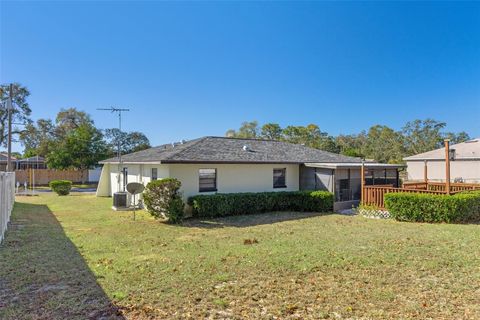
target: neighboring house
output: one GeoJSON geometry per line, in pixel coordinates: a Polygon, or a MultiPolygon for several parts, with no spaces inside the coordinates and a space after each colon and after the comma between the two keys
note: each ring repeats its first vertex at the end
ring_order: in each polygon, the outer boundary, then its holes
{"type": "MultiPolygon", "coordinates": [[[[156,147],[122,156],[123,165],[120,169],[118,158],[108,159],[100,162],[103,166],[96,196],[110,196],[119,190],[123,191],[126,184],[130,182],[139,182],[145,184],[152,180],[170,177],[179,179],[182,184],[181,190],[185,199],[193,195],[219,193],[313,190],[327,190],[334,193],[336,202],[335,209],[350,208],[360,201],[360,172],[362,163],[361,159],[331,153],[291,143],[268,140],[246,139],[219,137],[204,137],[198,139],[156,147]]],[[[398,169],[403,165],[391,165],[367,162],[365,165],[367,169],[366,184],[385,184],[398,185],[398,169]]]]}
{"type": "MultiPolygon", "coordinates": [[[[33,168],[34,169],[45,169],[47,168],[44,157],[36,156],[28,158],[18,159],[12,156],[12,162],[13,170],[25,170],[33,168]]],[[[8,156],[6,152],[0,152],[0,171],[6,171],[7,163],[8,156]]]]}
{"type": "Polygon", "coordinates": [[[32,157],[19,159],[17,160],[16,161],[14,165],[16,170],[40,169],[47,169],[47,166],[44,158],[40,156],[34,156],[32,157]]]}
{"type": "MultiPolygon", "coordinates": [[[[480,138],[450,146],[451,153],[450,170],[450,176],[452,180],[460,182],[473,183],[480,183],[480,138]]],[[[429,181],[436,182],[444,182],[446,178],[445,155],[445,147],[431,151],[404,158],[407,164],[407,174],[408,180],[424,180],[425,165],[427,168],[427,177],[429,181]]]]}
{"type": "MultiPolygon", "coordinates": [[[[0,152],[0,171],[6,171],[8,159],[8,154],[5,152],[0,152]]],[[[16,158],[12,156],[11,159],[13,167],[15,164],[16,158]]]]}

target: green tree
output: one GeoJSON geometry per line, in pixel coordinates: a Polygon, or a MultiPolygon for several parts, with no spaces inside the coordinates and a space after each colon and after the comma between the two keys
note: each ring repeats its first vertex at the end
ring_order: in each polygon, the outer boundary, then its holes
{"type": "Polygon", "coordinates": [[[283,140],[291,143],[300,144],[313,148],[320,149],[326,151],[337,153],[340,151],[333,137],[328,135],[328,133],[321,131],[317,124],[310,124],[306,126],[287,126],[282,132],[283,140]]]}
{"type": "Polygon", "coordinates": [[[335,138],[332,136],[326,135],[320,139],[320,142],[317,148],[321,150],[330,152],[335,153],[340,153],[340,149],[336,142],[335,138]]]}
{"type": "Polygon", "coordinates": [[[318,140],[320,136],[320,131],[318,127],[314,125],[309,125],[309,128],[302,126],[294,126],[290,125],[283,129],[283,136],[285,141],[296,144],[300,144],[305,145],[311,147],[316,147],[316,140],[318,140]]]}
{"type": "Polygon", "coordinates": [[[137,131],[126,133],[128,132],[120,131],[117,127],[112,129],[105,129],[105,137],[109,150],[110,155],[116,155],[117,151],[117,146],[120,141],[120,149],[122,154],[126,154],[143,150],[150,148],[150,143],[147,137],[142,133],[137,131]]]}
{"type": "Polygon", "coordinates": [[[406,154],[411,155],[417,154],[440,148],[442,144],[444,136],[441,131],[446,127],[446,122],[441,122],[431,119],[424,120],[416,120],[405,123],[407,124],[402,128],[402,132],[405,144],[406,154]]]}
{"type": "Polygon", "coordinates": [[[101,160],[106,158],[108,154],[108,150],[106,142],[104,141],[102,132],[94,126],[94,122],[88,114],[75,108],[69,108],[67,109],[62,109],[57,115],[54,126],[52,139],[47,143],[48,147],[48,153],[46,157],[47,164],[50,168],[61,169],[73,168],[80,169],[86,169],[94,166],[101,160]]]}
{"type": "Polygon", "coordinates": [[[107,156],[108,150],[107,146],[103,138],[102,132],[89,123],[84,123],[67,133],[65,137],[61,140],[56,140],[47,156],[47,163],[50,168],[61,169],[75,168],[80,169],[87,169],[92,167],[107,156]]]}
{"type": "Polygon", "coordinates": [[[370,128],[367,134],[365,149],[365,154],[367,158],[370,158],[383,163],[397,163],[402,162],[405,152],[402,134],[386,126],[376,125],[370,128]]]}
{"type": "Polygon", "coordinates": [[[24,147],[24,155],[27,157],[39,155],[40,156],[45,157],[49,152],[50,145],[54,142],[55,138],[55,127],[52,121],[48,119],[40,119],[33,123],[28,123],[20,134],[19,139],[24,147]]]}
{"type": "Polygon", "coordinates": [[[456,144],[461,143],[466,141],[471,140],[471,138],[468,133],[467,133],[463,131],[457,133],[451,132],[446,133],[444,136],[445,139],[450,139],[451,143],[452,144],[456,144]]]}
{"type": "Polygon", "coordinates": [[[257,138],[259,135],[258,122],[256,121],[252,121],[250,122],[243,122],[241,126],[238,131],[231,129],[226,132],[226,136],[228,137],[243,138],[257,138]]]}
{"type": "Polygon", "coordinates": [[[63,137],[67,136],[70,131],[78,128],[83,125],[88,125],[93,127],[94,123],[90,116],[86,112],[77,110],[78,109],[71,107],[73,108],[64,109],[62,108],[58,113],[55,120],[56,126],[56,137],[63,137]]]}
{"type": "Polygon", "coordinates": [[[262,138],[272,140],[281,140],[282,138],[282,129],[279,124],[273,123],[267,123],[262,126],[261,130],[261,134],[260,134],[262,138]]]}
{"type": "Polygon", "coordinates": [[[358,134],[346,135],[340,135],[335,138],[335,141],[338,147],[341,154],[349,156],[365,158],[366,140],[367,142],[366,132],[362,130],[362,132],[358,134]]]}
{"type": "MultiPolygon", "coordinates": [[[[25,87],[18,83],[13,83],[13,108],[12,119],[14,123],[26,124],[30,122],[30,118],[31,110],[29,105],[27,99],[30,94],[29,90],[25,87]]],[[[6,146],[8,134],[8,114],[6,106],[7,101],[10,95],[8,84],[0,85],[0,98],[2,106],[0,108],[0,146],[6,146]]],[[[18,134],[23,131],[15,126],[12,128],[12,134],[18,134]]]]}

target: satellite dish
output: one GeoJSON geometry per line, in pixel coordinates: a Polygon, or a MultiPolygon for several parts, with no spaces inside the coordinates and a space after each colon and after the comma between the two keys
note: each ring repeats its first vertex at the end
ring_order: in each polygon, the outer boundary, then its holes
{"type": "Polygon", "coordinates": [[[126,187],[127,190],[130,194],[135,195],[143,192],[145,187],[144,186],[143,184],[135,182],[130,182],[132,183],[128,183],[126,187]]]}
{"type": "Polygon", "coordinates": [[[135,195],[143,192],[144,190],[144,185],[140,183],[134,182],[132,182],[127,184],[126,188],[129,193],[133,195],[133,220],[135,220],[135,212],[136,206],[135,195]]]}

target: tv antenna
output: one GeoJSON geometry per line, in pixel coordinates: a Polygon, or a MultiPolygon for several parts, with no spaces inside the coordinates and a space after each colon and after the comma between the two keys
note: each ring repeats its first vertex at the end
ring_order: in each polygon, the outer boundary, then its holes
{"type": "MultiPolygon", "coordinates": [[[[120,173],[122,169],[122,162],[121,147],[120,149],[121,143],[120,138],[121,134],[122,118],[122,112],[126,112],[130,111],[130,109],[120,108],[111,107],[109,108],[97,108],[97,110],[107,111],[111,111],[113,113],[118,113],[119,127],[118,125],[119,132],[119,136],[117,140],[117,157],[119,162],[118,167],[117,181],[118,185],[118,191],[122,190],[121,189],[121,184],[120,173]]],[[[123,191],[125,191],[125,185],[123,185],[123,191]]]]}

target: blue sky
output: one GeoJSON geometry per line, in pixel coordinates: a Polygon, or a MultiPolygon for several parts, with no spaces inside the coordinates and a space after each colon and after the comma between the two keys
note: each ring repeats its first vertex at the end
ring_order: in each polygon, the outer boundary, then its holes
{"type": "Polygon", "coordinates": [[[125,119],[125,129],[144,131],[154,145],[207,135],[223,135],[228,128],[237,128],[242,121],[277,122],[283,126],[315,123],[330,134],[355,133],[376,124],[384,124],[399,130],[406,121],[428,117],[447,122],[450,131],[466,130],[471,136],[480,136],[480,3],[416,2],[175,2],[0,2],[1,83],[20,82],[31,90],[32,118],[54,117],[60,108],[75,107],[90,113],[99,128],[116,127],[115,116],[95,109],[110,106],[127,107],[132,110],[125,119]]]}

